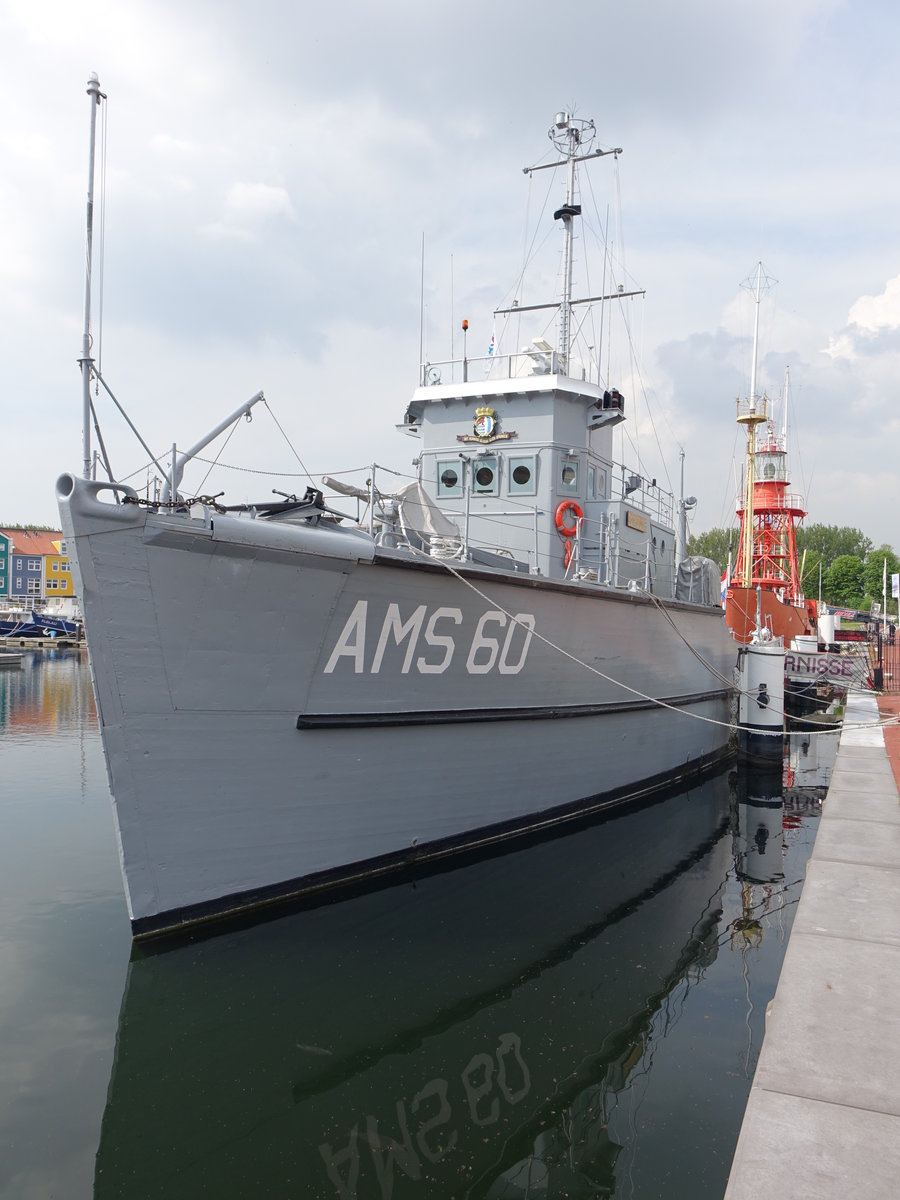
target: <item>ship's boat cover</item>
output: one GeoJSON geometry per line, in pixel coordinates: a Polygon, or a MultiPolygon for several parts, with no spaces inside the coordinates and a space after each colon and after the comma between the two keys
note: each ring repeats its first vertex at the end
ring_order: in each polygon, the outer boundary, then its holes
{"type": "Polygon", "coordinates": [[[407,538],[416,534],[426,545],[435,537],[459,543],[460,539],[459,530],[455,523],[446,518],[418,481],[414,481],[400,490],[394,497],[398,506],[400,524],[407,538]]]}
{"type": "Polygon", "coordinates": [[[721,577],[718,565],[707,557],[693,556],[683,559],[677,570],[675,599],[677,600],[712,606],[720,605],[722,601],[721,590],[721,577]]]}

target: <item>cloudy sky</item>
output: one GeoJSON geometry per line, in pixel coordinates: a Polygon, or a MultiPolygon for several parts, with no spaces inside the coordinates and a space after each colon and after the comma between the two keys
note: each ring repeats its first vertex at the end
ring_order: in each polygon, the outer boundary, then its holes
{"type": "MultiPolygon", "coordinates": [[[[528,185],[521,169],[547,156],[547,129],[561,107],[596,121],[601,143],[624,147],[616,180],[629,279],[648,292],[637,323],[640,369],[621,382],[631,416],[624,456],[679,490],[679,451],[684,450],[685,491],[699,497],[693,530],[732,523],[738,441],[733,401],[749,387],[752,300],[742,285],[761,259],[774,283],[761,308],[760,387],[777,397],[791,368],[790,443],[793,489],[805,495],[810,522],[858,526],[874,541],[900,545],[900,9],[895,0],[758,0],[752,5],[709,0],[573,0],[562,6],[526,0],[336,0],[323,6],[276,0],[114,0],[0,0],[0,154],[0,315],[5,373],[0,522],[55,523],[54,480],[81,463],[81,388],[76,363],[81,343],[90,71],[106,94],[102,323],[96,307],[92,334],[105,379],[156,453],[190,445],[259,388],[270,403],[220,451],[220,462],[274,473],[251,475],[228,470],[186,478],[187,487],[226,491],[232,502],[304,487],[299,459],[315,476],[376,462],[408,472],[416,445],[395,431],[417,380],[423,238],[427,353],[447,358],[454,325],[467,316],[472,349],[488,345],[494,308],[504,300],[520,266],[528,185]]],[[[114,470],[143,488],[146,459],[101,393],[98,409],[114,470]]]]}

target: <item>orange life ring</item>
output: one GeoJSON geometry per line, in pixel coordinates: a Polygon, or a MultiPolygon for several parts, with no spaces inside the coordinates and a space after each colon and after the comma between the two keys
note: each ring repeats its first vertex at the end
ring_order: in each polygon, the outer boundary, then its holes
{"type": "Polygon", "coordinates": [[[578,503],[573,500],[564,500],[558,506],[555,516],[555,522],[558,531],[563,538],[574,538],[577,532],[578,525],[583,519],[583,511],[578,503]],[[570,526],[566,523],[566,517],[571,510],[575,523],[570,526]]]}

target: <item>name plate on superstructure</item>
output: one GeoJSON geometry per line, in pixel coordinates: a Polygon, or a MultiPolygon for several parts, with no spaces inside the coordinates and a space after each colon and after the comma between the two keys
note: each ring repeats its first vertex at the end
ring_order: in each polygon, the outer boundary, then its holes
{"type": "Polygon", "coordinates": [[[642,533],[646,533],[648,528],[648,522],[647,517],[631,510],[626,510],[625,522],[627,527],[642,533]]]}

